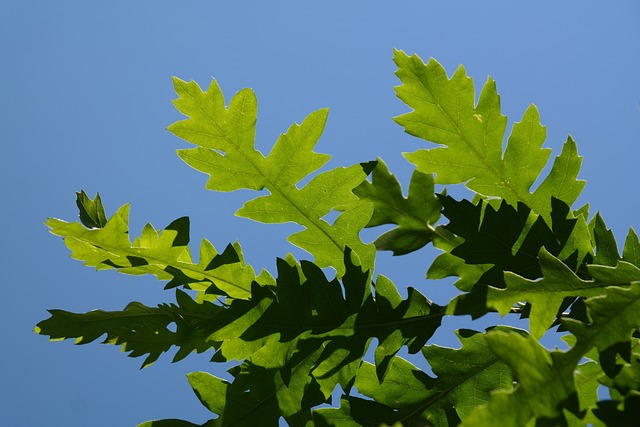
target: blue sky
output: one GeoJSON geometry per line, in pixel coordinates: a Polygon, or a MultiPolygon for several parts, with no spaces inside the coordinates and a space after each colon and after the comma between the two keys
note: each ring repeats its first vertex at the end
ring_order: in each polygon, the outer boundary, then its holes
{"type": "MultiPolygon", "coordinates": [[[[440,61],[450,74],[462,63],[480,90],[488,75],[495,78],[510,125],[519,119],[530,102],[537,105],[547,129],[547,145],[557,154],[570,133],[584,158],[581,177],[589,181],[578,204],[589,202],[622,241],[630,225],[640,230],[638,184],[640,177],[640,3],[633,1],[440,2],[426,1],[365,2],[221,1],[54,2],[6,0],[0,3],[2,65],[0,69],[0,138],[4,153],[0,155],[3,285],[0,417],[7,426],[131,426],[152,418],[179,417],[202,423],[208,415],[190,390],[184,375],[195,370],[222,371],[208,362],[210,355],[192,356],[176,365],[167,357],[140,371],[141,360],[128,358],[114,347],[95,344],[73,347],[71,342],[51,343],[31,331],[50,307],[82,312],[97,308],[117,310],[133,299],[150,305],[174,299],[150,278],[94,271],[71,259],[60,238],[48,234],[42,222],[49,216],[70,220],[77,218],[74,191],[100,192],[109,214],[122,204],[131,202],[131,231],[136,235],[147,221],[160,228],[184,214],[191,217],[193,245],[206,236],[219,249],[239,239],[249,263],[274,271],[275,257],[291,252],[304,256],[284,241],[296,226],[267,226],[232,216],[250,194],[221,194],[204,191],[205,177],[181,162],[174,151],[187,145],[164,129],[182,117],[170,103],[174,96],[171,75],[207,86],[215,76],[228,98],[244,87],[254,88],[259,102],[257,146],[265,151],[288,126],[321,107],[330,107],[329,122],[317,149],[334,156],[329,166],[349,165],[381,156],[404,183],[412,171],[400,153],[427,146],[404,132],[391,118],[408,110],[394,95],[393,47],[440,61]]],[[[381,254],[378,272],[389,276],[400,286],[413,285],[430,298],[443,304],[451,295],[451,284],[426,282],[423,275],[434,252],[423,250],[401,259],[381,254]]],[[[437,336],[441,345],[456,345],[447,336],[437,336]]],[[[464,318],[450,327],[471,326],[464,318]]]]}

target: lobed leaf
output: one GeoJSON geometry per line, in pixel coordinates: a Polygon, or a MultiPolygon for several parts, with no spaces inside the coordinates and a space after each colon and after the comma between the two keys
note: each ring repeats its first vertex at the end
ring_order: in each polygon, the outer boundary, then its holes
{"type": "Polygon", "coordinates": [[[142,365],[143,368],[156,361],[160,355],[176,345],[179,349],[173,359],[175,363],[194,351],[200,353],[216,347],[216,343],[209,340],[211,323],[223,308],[205,301],[199,305],[181,290],[176,291],[177,304],[162,304],[155,308],[146,306],[138,302],[131,302],[121,311],[109,311],[95,310],[81,314],[58,310],[49,310],[51,317],[38,323],[35,330],[39,334],[48,336],[53,340],[76,338],[75,344],[87,344],[105,335],[104,343],[122,346],[123,351],[129,352],[129,357],[147,356],[142,365]],[[170,328],[170,324],[175,324],[175,331],[170,328]]]}
{"type": "Polygon", "coordinates": [[[217,308],[215,315],[204,321],[208,341],[215,344],[217,351],[213,361],[244,360],[242,367],[231,371],[235,379],[230,383],[203,373],[190,377],[190,381],[204,405],[220,417],[210,421],[213,425],[254,424],[260,419],[266,424],[275,423],[281,415],[292,425],[303,425],[311,419],[311,408],[328,400],[338,383],[344,390],[350,390],[372,338],[377,337],[381,346],[390,348],[381,360],[382,368],[375,373],[382,380],[392,372],[393,363],[387,363],[404,344],[412,351],[418,351],[439,325],[442,314],[441,308],[431,303],[412,289],[407,300],[402,300],[390,281],[379,277],[375,295],[371,292],[369,274],[354,264],[348,251],[345,258],[346,271],[340,282],[336,279],[329,281],[317,266],[309,262],[296,263],[293,259],[278,261],[278,275],[274,289],[253,284],[251,299],[234,299],[226,306],[217,308]],[[392,334],[399,330],[400,338],[392,334]]]}
{"type": "Polygon", "coordinates": [[[76,193],[77,197],[76,203],[80,211],[79,216],[82,223],[88,228],[101,228],[105,226],[107,222],[106,215],[99,194],[96,194],[95,199],[90,199],[84,191],[76,193]]]}
{"type": "MultiPolygon", "coordinates": [[[[512,307],[526,300],[521,292],[528,296],[532,294],[550,296],[549,289],[530,286],[531,281],[543,275],[541,259],[538,254],[542,249],[550,254],[565,257],[559,262],[572,266],[567,271],[578,270],[593,252],[589,231],[582,215],[575,218],[563,201],[553,199],[550,227],[540,216],[533,214],[528,207],[520,203],[517,209],[502,201],[497,208],[480,200],[475,205],[465,200],[459,202],[447,196],[440,196],[444,208],[443,213],[451,221],[444,228],[453,233],[462,241],[436,259],[428,274],[433,277],[434,265],[440,269],[439,275],[464,275],[465,290],[470,292],[458,296],[450,302],[447,311],[451,314],[469,314],[477,318],[496,308],[503,315],[511,311],[512,307]],[[504,280],[518,276],[523,280],[514,279],[509,283],[504,280]],[[509,286],[514,288],[513,292],[508,290],[509,286]]],[[[550,319],[555,319],[560,304],[553,306],[543,305],[533,309],[539,311],[542,306],[550,319]]],[[[551,323],[543,325],[536,323],[540,318],[535,315],[532,324],[534,336],[538,337],[551,323]]]]}
{"type": "Polygon", "coordinates": [[[563,325],[578,338],[578,344],[581,348],[588,349],[595,346],[601,354],[619,343],[630,342],[633,331],[640,329],[640,273],[637,276],[630,278],[630,287],[624,287],[612,286],[605,288],[606,293],[604,296],[591,298],[586,301],[587,309],[591,323],[586,324],[570,318],[562,319],[563,325]]]}
{"type": "Polygon", "coordinates": [[[396,88],[397,96],[414,110],[395,119],[407,133],[442,146],[436,148],[419,150],[404,156],[422,172],[436,175],[436,183],[445,184],[465,183],[468,188],[483,196],[501,198],[514,206],[519,202],[524,203],[536,213],[548,219],[551,212],[551,198],[555,197],[570,205],[576,200],[584,185],[584,181],[576,180],[582,159],[577,154],[575,142],[569,137],[560,156],[557,157],[549,174],[534,192],[529,191],[542,172],[551,151],[542,147],[545,137],[545,128],[540,124],[538,111],[533,105],[528,108],[521,122],[515,124],[503,154],[503,141],[507,121],[500,111],[500,99],[494,82],[490,77],[484,86],[476,105],[473,82],[461,65],[450,79],[441,65],[432,59],[425,65],[416,54],[410,57],[401,51],[395,51],[394,60],[398,67],[396,74],[403,84],[396,88]]]}
{"type": "Polygon", "coordinates": [[[260,190],[267,189],[270,194],[248,201],[236,215],[267,223],[295,222],[306,229],[289,237],[289,241],[311,253],[320,267],[334,267],[340,276],[344,273],[343,252],[347,245],[357,254],[368,270],[372,268],[375,255],[375,246],[364,244],[357,235],[372,215],[372,204],[355,203],[359,200],[351,191],[364,181],[372,166],[368,164],[356,165],[346,168],[337,168],[317,175],[299,190],[296,185],[305,177],[325,164],[330,156],[313,152],[314,148],[323,131],[328,113],[326,109],[313,112],[300,125],[294,124],[277,141],[267,157],[254,148],[257,103],[253,91],[246,89],[238,92],[227,109],[221,91],[215,79],[204,93],[197,84],[174,78],[174,85],[179,97],[174,103],[179,111],[189,117],[170,126],[168,130],[198,147],[178,151],[181,158],[193,168],[210,175],[206,189],[221,191],[232,191],[242,189],[260,190]],[[322,218],[333,209],[345,210],[332,225],[322,218]]]}
{"type": "Polygon", "coordinates": [[[306,342],[312,343],[309,352],[322,345],[323,351],[311,372],[327,399],[338,383],[346,390],[352,385],[359,366],[372,338],[376,337],[385,351],[380,357],[380,378],[384,377],[390,359],[405,344],[413,352],[418,351],[438,327],[443,313],[442,308],[430,302],[416,291],[410,288],[408,299],[402,300],[392,289],[392,284],[384,277],[379,278],[375,296],[371,293],[368,274],[353,264],[347,255],[345,259],[346,271],[341,283],[336,279],[328,281],[322,271],[312,263],[303,262],[299,265],[278,259],[278,275],[275,294],[266,288],[255,286],[251,301],[233,300],[220,319],[223,327],[211,335],[212,340],[221,342],[219,356],[225,360],[246,358],[255,364],[268,368],[284,368],[295,352],[302,354],[300,348],[306,342]]]}
{"type": "MultiPolygon", "coordinates": [[[[174,221],[161,231],[157,231],[150,223],[145,226],[140,236],[135,239],[133,243],[129,240],[128,220],[129,206],[124,204],[101,228],[88,228],[77,222],[71,223],[51,217],[46,223],[52,233],[63,237],[65,243],[72,253],[73,258],[84,261],[84,265],[93,266],[98,270],[115,269],[120,273],[137,275],[150,274],[154,275],[160,280],[169,280],[167,287],[185,286],[202,292],[210,288],[210,292],[237,298],[247,298],[250,294],[251,284],[256,278],[253,268],[244,263],[240,246],[236,243],[219,254],[210,242],[204,238],[200,247],[200,258],[198,263],[193,262],[188,245],[189,241],[189,217],[183,217],[174,221]]],[[[79,193],[79,204],[86,203],[81,193],[79,193]]]]}
{"type": "Polygon", "coordinates": [[[361,199],[373,202],[374,212],[366,227],[373,227],[385,224],[396,224],[396,227],[377,238],[375,245],[378,250],[392,250],[394,255],[403,255],[419,249],[431,241],[439,232],[434,226],[440,217],[440,205],[434,193],[433,177],[415,170],[411,178],[407,198],[403,196],[401,188],[395,176],[390,173],[385,163],[378,157],[377,164],[372,173],[371,182],[365,181],[352,191],[361,199]]]}
{"type": "Polygon", "coordinates": [[[542,269],[543,279],[538,281],[530,280],[510,272],[505,273],[506,289],[488,288],[487,305],[498,310],[501,315],[506,315],[516,303],[525,301],[531,304],[530,319],[530,330],[533,337],[539,339],[553,323],[564,300],[569,297],[592,297],[606,294],[604,283],[588,280],[584,280],[580,278],[562,262],[543,248],[539,254],[540,265],[542,269]]]}
{"type": "Polygon", "coordinates": [[[579,358],[572,354],[555,351],[549,352],[531,337],[516,331],[493,331],[487,333],[486,338],[489,346],[497,356],[509,366],[518,381],[518,386],[512,391],[495,391],[487,404],[477,406],[463,421],[462,426],[487,427],[494,426],[498,419],[501,426],[512,427],[528,425],[532,419],[545,419],[549,425],[561,425],[564,418],[562,409],[565,408],[576,414],[579,410],[574,379],[574,371],[579,358]]]}
{"type": "Polygon", "coordinates": [[[398,415],[397,421],[407,424],[406,416],[416,414],[436,425],[446,424],[448,419],[463,418],[476,406],[487,402],[492,391],[500,389],[510,389],[512,385],[512,378],[509,368],[497,358],[487,345],[482,333],[469,330],[458,330],[456,335],[462,344],[460,350],[432,345],[424,347],[422,353],[437,377],[430,377],[403,359],[395,357],[391,370],[380,385],[376,379],[372,365],[365,364],[358,373],[355,385],[361,393],[397,411],[398,415]]]}

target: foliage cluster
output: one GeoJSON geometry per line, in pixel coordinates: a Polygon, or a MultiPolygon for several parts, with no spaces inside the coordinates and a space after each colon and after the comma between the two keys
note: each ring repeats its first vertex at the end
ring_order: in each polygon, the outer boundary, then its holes
{"type": "MultiPolygon", "coordinates": [[[[551,154],[536,107],[531,105],[503,143],[507,126],[494,81],[488,78],[476,102],[473,81],[460,66],[450,78],[440,64],[396,51],[398,95],[412,110],[394,119],[410,134],[437,145],[404,155],[415,166],[406,197],[382,160],[317,172],[330,158],[313,151],[327,120],[327,110],[315,111],[281,135],[266,157],[254,145],[257,105],[253,91],[246,89],[236,94],[227,106],[215,79],[204,92],[196,83],[174,79],[177,109],[187,117],[168,129],[195,146],[177,152],[188,165],[210,176],[205,188],[225,192],[243,189],[268,192],[246,202],[236,214],[263,223],[295,222],[303,228],[287,239],[313,256],[313,261],[297,261],[291,254],[277,260],[277,272],[257,271],[245,262],[237,241],[220,252],[205,238],[195,261],[189,246],[189,218],[179,218],[160,231],[148,224],[132,242],[129,237],[127,204],[107,219],[100,197],[78,193],[79,223],[49,218],[47,225],[85,265],[135,275],[154,275],[176,293],[176,302],[149,307],[134,301],[115,313],[97,310],[79,314],[50,309],[51,317],[37,324],[36,331],[53,339],[75,338],[78,345],[106,336],[104,343],[119,345],[133,357],[144,357],[144,367],[175,346],[174,362],[196,352],[212,351],[212,362],[237,361],[227,381],[202,371],[189,374],[187,379],[201,403],[215,415],[204,426],[278,425],[283,419],[291,426],[461,425],[466,426],[629,425],[640,416],[640,240],[631,228],[620,254],[613,235],[599,214],[589,218],[589,206],[572,208],[585,183],[577,178],[582,161],[570,136],[546,175],[541,176],[551,154]],[[374,272],[376,250],[389,250],[399,256],[418,250],[429,243],[442,251],[427,270],[427,279],[455,278],[460,293],[445,306],[436,305],[415,288],[407,288],[405,299],[390,279],[374,272]],[[447,348],[428,342],[446,316],[482,316],[491,312],[529,318],[529,331],[500,325],[482,331],[456,330],[461,348],[447,348]],[[476,195],[470,201],[435,192],[435,185],[463,184],[476,195]],[[551,328],[557,328],[569,348],[548,350],[538,340],[551,328]],[[363,227],[394,226],[370,244],[360,240],[363,227]],[[404,347],[432,368],[428,374],[396,354],[404,347]],[[337,386],[343,393],[340,402],[327,406],[337,386]],[[340,213],[331,224],[325,217],[332,211],[340,213]],[[362,360],[368,350],[373,352],[373,363],[362,360]]],[[[196,426],[185,420],[158,420],[141,426],[196,426]]]]}

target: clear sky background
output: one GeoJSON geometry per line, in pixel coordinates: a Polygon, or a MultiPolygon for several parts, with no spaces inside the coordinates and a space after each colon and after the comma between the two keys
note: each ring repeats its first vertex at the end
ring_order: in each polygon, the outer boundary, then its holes
{"type": "MultiPolygon", "coordinates": [[[[631,225],[640,231],[640,78],[640,1],[379,1],[108,1],[4,1],[0,2],[0,178],[2,293],[0,316],[0,423],[4,426],[131,426],[149,419],[175,417],[203,423],[210,416],[193,395],[184,375],[195,370],[209,370],[222,376],[220,367],[208,363],[211,353],[194,356],[174,365],[168,356],[140,371],[141,359],[129,359],[115,347],[100,345],[73,346],[71,341],[51,343],[31,331],[36,323],[47,317],[48,307],[83,312],[96,308],[119,310],[133,299],[151,305],[175,298],[151,277],[131,277],[109,272],[96,272],[71,259],[60,238],[50,235],[42,223],[49,216],[76,220],[75,192],[82,188],[92,195],[99,191],[110,215],[122,204],[131,202],[131,233],[137,235],[148,220],[160,229],[183,214],[191,217],[193,247],[205,236],[221,251],[229,242],[240,240],[248,263],[275,271],[275,258],[291,251],[304,258],[284,240],[296,227],[258,224],[232,215],[251,194],[222,194],[204,191],[206,176],[187,167],[174,153],[187,145],[164,129],[182,117],[170,103],[175,98],[170,76],[197,81],[205,88],[215,76],[228,98],[244,87],[254,88],[259,102],[257,145],[266,152],[279,134],[317,108],[330,107],[329,122],[317,150],[333,155],[331,168],[382,157],[405,184],[412,170],[400,153],[428,145],[404,133],[391,119],[408,110],[394,95],[393,47],[440,61],[450,74],[462,63],[480,89],[489,74],[496,80],[510,128],[531,102],[537,105],[547,129],[547,144],[557,155],[568,134],[573,135],[584,158],[581,177],[589,181],[577,206],[587,202],[602,214],[620,242],[631,225]]],[[[434,252],[426,248],[410,256],[394,259],[381,253],[378,272],[389,276],[402,288],[410,284],[437,302],[445,303],[452,296],[450,284],[425,281],[424,274],[434,252]]],[[[441,345],[456,345],[445,333],[433,338],[441,345]]],[[[447,327],[472,326],[464,317],[447,327]]]]}

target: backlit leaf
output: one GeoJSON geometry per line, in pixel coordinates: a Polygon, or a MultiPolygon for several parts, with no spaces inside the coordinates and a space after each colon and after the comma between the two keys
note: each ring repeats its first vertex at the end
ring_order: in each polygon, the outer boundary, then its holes
{"type": "Polygon", "coordinates": [[[249,88],[235,94],[227,108],[220,88],[215,79],[205,92],[195,83],[174,78],[174,85],[179,98],[174,101],[176,108],[189,118],[173,124],[168,129],[197,147],[179,150],[180,157],[193,168],[210,175],[206,189],[221,191],[232,191],[242,189],[260,190],[267,189],[270,194],[248,201],[236,214],[265,223],[294,222],[304,227],[304,231],[292,235],[288,240],[314,255],[320,267],[334,267],[339,275],[343,274],[342,254],[345,247],[350,247],[369,270],[373,265],[376,250],[372,245],[366,245],[358,238],[358,232],[368,223],[373,208],[370,203],[353,204],[359,200],[352,190],[364,181],[372,165],[366,164],[334,169],[315,176],[301,190],[296,186],[301,180],[324,165],[330,156],[313,152],[314,148],[324,129],[328,113],[326,109],[313,112],[300,125],[294,124],[277,141],[267,157],[254,148],[257,102],[254,94],[249,88]],[[333,209],[345,210],[332,225],[322,218],[333,209]]]}
{"type": "Polygon", "coordinates": [[[436,175],[436,183],[447,184],[465,183],[468,188],[484,196],[501,198],[513,206],[522,201],[536,213],[548,219],[551,211],[551,196],[561,200],[569,206],[576,200],[584,185],[584,181],[576,180],[582,159],[577,155],[575,142],[570,138],[566,142],[561,155],[557,157],[548,176],[535,191],[531,193],[531,186],[540,174],[551,152],[542,147],[545,137],[545,128],[540,124],[537,109],[533,106],[528,108],[521,122],[515,125],[503,154],[503,142],[507,121],[500,111],[500,100],[494,81],[489,77],[476,104],[473,82],[461,65],[450,79],[440,64],[432,59],[425,65],[416,54],[410,57],[401,51],[396,51],[394,59],[398,67],[396,74],[403,84],[395,89],[398,97],[414,110],[395,119],[408,133],[441,146],[436,148],[419,150],[405,155],[421,172],[436,175]]]}

